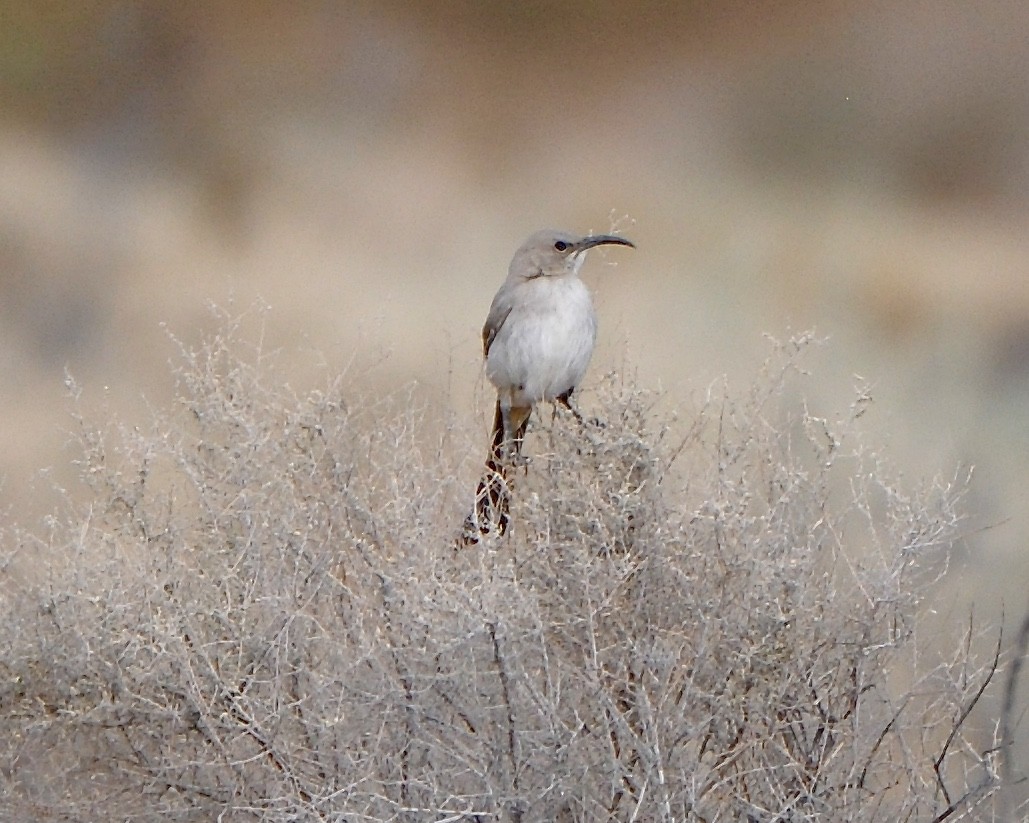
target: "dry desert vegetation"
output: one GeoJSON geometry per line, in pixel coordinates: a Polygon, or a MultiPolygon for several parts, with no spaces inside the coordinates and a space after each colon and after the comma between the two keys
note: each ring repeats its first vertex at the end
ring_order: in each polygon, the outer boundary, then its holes
{"type": "Polygon", "coordinates": [[[980,628],[973,620],[947,656],[930,652],[921,634],[961,519],[962,481],[901,484],[862,432],[863,392],[838,417],[818,418],[803,403],[805,339],[779,342],[749,389],[714,389],[690,408],[675,409],[625,376],[598,378],[580,405],[601,418],[581,427],[568,413],[539,414],[525,444],[531,462],[515,479],[512,534],[460,551],[454,542],[473,487],[481,438],[473,426],[434,420],[411,391],[364,398],[342,377],[298,398],[267,356],[227,319],[202,345],[181,348],[176,402],[141,429],[83,416],[79,438],[83,492],[72,493],[45,529],[9,530],[3,540],[5,633],[0,638],[0,818],[13,820],[438,821],[959,821],[1003,819],[998,795],[1008,724],[974,719],[980,695],[1005,686],[1005,659],[974,654],[980,628]]]}

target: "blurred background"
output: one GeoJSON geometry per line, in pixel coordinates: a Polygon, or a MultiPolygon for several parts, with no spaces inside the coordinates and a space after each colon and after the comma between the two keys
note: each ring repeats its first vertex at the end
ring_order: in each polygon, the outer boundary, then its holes
{"type": "Polygon", "coordinates": [[[910,483],[974,470],[966,533],[950,575],[941,632],[959,631],[973,603],[977,621],[1006,621],[1011,636],[1029,603],[1029,5],[1022,0],[691,1],[437,2],[159,2],[0,0],[0,508],[7,520],[31,527],[56,504],[52,484],[72,484],[67,370],[88,398],[133,424],[172,397],[174,349],[165,328],[190,343],[212,327],[211,302],[244,310],[265,301],[264,347],[280,349],[298,391],[314,385],[319,362],[375,391],[417,382],[424,403],[469,420],[483,404],[479,330],[513,251],[530,232],[547,225],[581,232],[619,229],[639,244],[636,253],[595,252],[584,276],[596,293],[602,326],[593,372],[635,368],[641,383],[689,403],[726,375],[739,392],[770,350],[765,339],[812,328],[830,341],[815,352],[807,396],[815,414],[844,414],[860,381],[869,381],[876,402],[867,425],[910,483]]]}

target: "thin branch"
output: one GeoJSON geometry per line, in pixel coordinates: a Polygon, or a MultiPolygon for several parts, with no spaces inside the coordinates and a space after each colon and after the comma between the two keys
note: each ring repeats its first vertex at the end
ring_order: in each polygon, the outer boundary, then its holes
{"type": "Polygon", "coordinates": [[[946,819],[969,800],[985,788],[991,781],[989,777],[967,791],[955,801],[952,801],[946,788],[941,771],[941,767],[950,747],[965,721],[984,693],[996,673],[999,666],[1003,633],[1003,629],[998,634],[998,639],[993,660],[988,672],[973,697],[965,706],[950,732],[941,752],[935,761],[933,766],[938,785],[942,791],[948,804],[947,808],[933,819],[933,823],[938,823],[946,819]]]}
{"type": "Polygon", "coordinates": [[[1020,627],[1013,650],[1003,695],[1003,701],[1000,719],[1000,742],[1003,753],[1003,776],[1006,783],[1012,782],[1015,771],[1014,756],[1014,748],[1015,722],[1013,717],[1020,673],[1029,648],[1029,612],[1027,612],[1020,627]]]}

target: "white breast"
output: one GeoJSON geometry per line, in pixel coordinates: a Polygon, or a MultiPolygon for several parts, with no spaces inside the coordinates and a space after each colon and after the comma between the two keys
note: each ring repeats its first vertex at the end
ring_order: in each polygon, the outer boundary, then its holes
{"type": "Polygon", "coordinates": [[[507,317],[490,347],[486,365],[487,376],[497,388],[503,405],[510,407],[526,407],[542,400],[552,400],[577,386],[586,372],[596,339],[596,318],[589,292],[584,283],[576,276],[547,277],[543,276],[519,284],[520,293],[515,307],[507,317]]]}

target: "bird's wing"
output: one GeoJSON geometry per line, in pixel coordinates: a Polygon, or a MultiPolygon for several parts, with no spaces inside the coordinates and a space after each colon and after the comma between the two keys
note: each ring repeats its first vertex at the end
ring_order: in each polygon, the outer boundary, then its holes
{"type": "Polygon", "coordinates": [[[492,305],[482,330],[483,349],[484,357],[488,356],[491,345],[510,314],[513,307],[507,300],[495,299],[492,305]]]}

